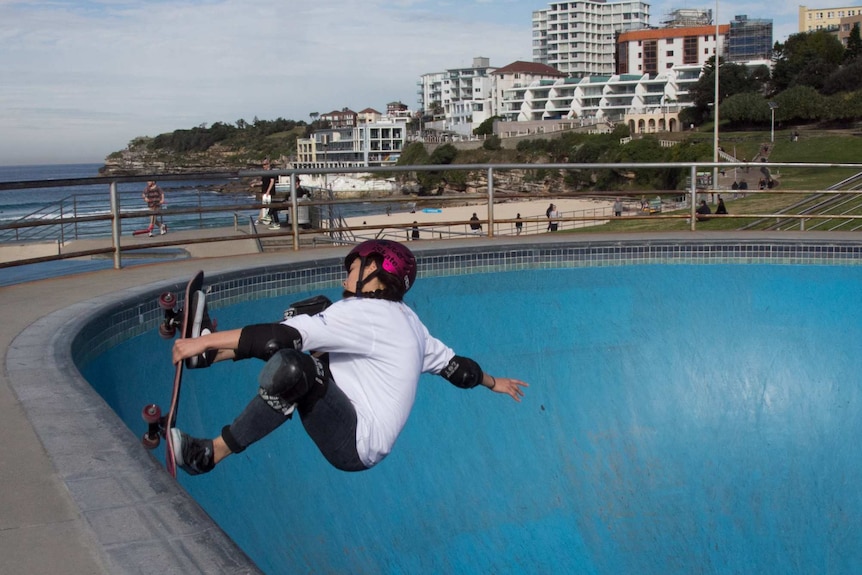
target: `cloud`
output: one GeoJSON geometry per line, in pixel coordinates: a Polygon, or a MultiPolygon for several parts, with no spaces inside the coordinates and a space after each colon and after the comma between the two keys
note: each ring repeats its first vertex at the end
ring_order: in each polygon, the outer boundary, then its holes
{"type": "Polygon", "coordinates": [[[498,66],[531,56],[529,18],[516,24],[460,18],[459,13],[435,9],[434,3],[396,3],[350,0],[241,1],[237,0],[22,2],[0,1],[0,77],[13,80],[0,83],[0,128],[18,144],[0,144],[0,163],[21,162],[30,141],[42,160],[46,149],[64,159],[73,151],[87,154],[95,162],[137,137],[218,121],[259,118],[309,119],[307,114],[345,107],[380,109],[394,99],[416,107],[416,82],[421,74],[469,64],[474,56],[487,56],[498,66]],[[52,133],[65,136],[63,144],[43,137],[52,133]],[[95,145],[88,149],[69,141],[95,145]]]}
{"type": "MultiPolygon", "coordinates": [[[[285,118],[308,121],[310,112],[322,113],[344,107],[381,109],[390,101],[400,100],[412,108],[417,106],[417,81],[422,74],[471,65],[473,57],[487,56],[496,67],[531,58],[531,13],[550,3],[538,0],[223,0],[0,0],[0,164],[46,161],[46,155],[59,161],[98,161],[135,138],[218,121],[285,118]]],[[[727,22],[737,14],[776,19],[775,39],[795,31],[796,7],[777,3],[766,16],[751,15],[748,4],[735,0],[720,3],[720,21],[727,22]]],[[[656,26],[675,5],[669,0],[651,4],[651,22],[656,26]]]]}

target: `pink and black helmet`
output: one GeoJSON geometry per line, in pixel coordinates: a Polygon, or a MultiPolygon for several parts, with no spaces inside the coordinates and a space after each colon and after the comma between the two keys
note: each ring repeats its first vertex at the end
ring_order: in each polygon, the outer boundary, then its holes
{"type": "Polygon", "coordinates": [[[355,246],[345,258],[345,267],[348,272],[355,257],[361,258],[363,268],[367,257],[378,254],[382,259],[382,269],[396,278],[402,291],[402,295],[412,287],[417,275],[417,267],[415,255],[404,245],[394,241],[380,239],[382,240],[369,240],[355,246]]]}

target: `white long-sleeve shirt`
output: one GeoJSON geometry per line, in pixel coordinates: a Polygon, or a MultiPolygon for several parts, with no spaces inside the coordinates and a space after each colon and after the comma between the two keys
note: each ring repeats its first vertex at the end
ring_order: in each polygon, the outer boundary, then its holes
{"type": "Polygon", "coordinates": [[[357,449],[362,462],[368,467],[375,465],[388,455],[405,424],[414,403],[420,373],[440,373],[455,355],[453,350],[431,335],[413,310],[403,303],[377,299],[351,297],[337,302],[316,316],[300,315],[284,321],[301,333],[303,350],[329,353],[329,365],[334,381],[352,402],[357,414],[357,449]]]}

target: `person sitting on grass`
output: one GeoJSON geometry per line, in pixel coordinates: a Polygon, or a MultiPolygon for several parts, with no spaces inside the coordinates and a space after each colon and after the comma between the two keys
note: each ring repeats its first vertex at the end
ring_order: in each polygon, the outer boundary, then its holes
{"type": "Polygon", "coordinates": [[[710,218],[708,217],[711,213],[711,210],[707,204],[706,200],[701,200],[701,203],[696,210],[696,217],[697,221],[706,221],[710,218]]]}

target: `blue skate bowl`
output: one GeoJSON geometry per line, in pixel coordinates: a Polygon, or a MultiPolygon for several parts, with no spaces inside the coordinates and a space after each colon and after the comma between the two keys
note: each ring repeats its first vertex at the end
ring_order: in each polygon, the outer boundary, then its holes
{"type": "MultiPolygon", "coordinates": [[[[433,333],[460,353],[475,358],[492,374],[516,377],[531,383],[522,404],[484,389],[459,390],[437,376],[423,376],[415,409],[392,454],[373,470],[351,474],[331,469],[295,419],[203,477],[179,476],[180,483],[265,573],[585,573],[589,574],[748,573],[862,573],[862,550],[857,536],[862,526],[862,465],[854,447],[862,433],[862,308],[862,246],[770,243],[623,243],[475,248],[457,253],[420,252],[420,280],[406,298],[433,333]]],[[[97,318],[76,337],[72,350],[83,375],[137,436],[142,432],[141,407],[150,402],[168,403],[173,372],[168,360],[171,343],[158,337],[154,292],[97,318]]],[[[277,320],[288,303],[319,292],[338,299],[342,274],[338,260],[210,277],[212,310],[221,329],[277,320]]],[[[215,436],[254,396],[260,363],[252,360],[185,372],[179,427],[193,435],[215,436]]],[[[162,446],[152,456],[163,462],[162,446]]]]}

